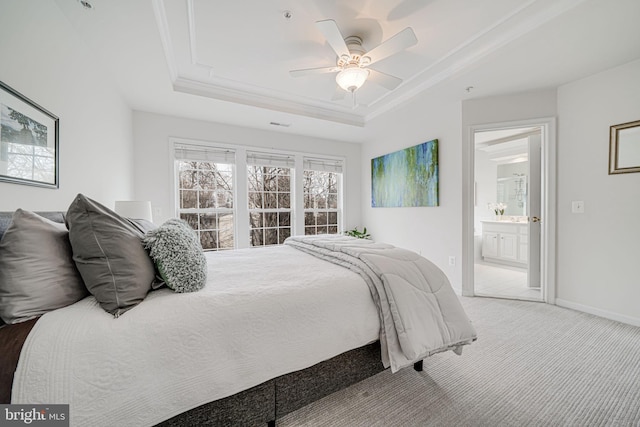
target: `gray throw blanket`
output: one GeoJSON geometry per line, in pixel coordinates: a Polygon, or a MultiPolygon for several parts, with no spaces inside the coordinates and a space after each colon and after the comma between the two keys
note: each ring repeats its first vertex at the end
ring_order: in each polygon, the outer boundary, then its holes
{"type": "Polygon", "coordinates": [[[466,315],[445,274],[434,264],[414,252],[367,240],[343,236],[294,236],[285,240],[286,244],[317,257],[345,267],[359,274],[368,285],[379,312],[381,326],[380,335],[383,365],[394,372],[417,361],[436,353],[449,350],[461,354],[462,346],[476,340],[476,331],[466,315]]]}

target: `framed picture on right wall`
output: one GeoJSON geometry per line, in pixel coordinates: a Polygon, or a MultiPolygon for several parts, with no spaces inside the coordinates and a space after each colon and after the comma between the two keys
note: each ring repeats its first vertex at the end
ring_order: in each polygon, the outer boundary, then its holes
{"type": "Polygon", "coordinates": [[[640,120],[636,121],[610,126],[610,142],[609,165],[609,174],[618,174],[636,172],[640,172],[640,120]]]}
{"type": "Polygon", "coordinates": [[[371,207],[430,207],[439,205],[439,176],[438,153],[438,140],[434,139],[418,145],[384,155],[371,160],[371,207]]]}

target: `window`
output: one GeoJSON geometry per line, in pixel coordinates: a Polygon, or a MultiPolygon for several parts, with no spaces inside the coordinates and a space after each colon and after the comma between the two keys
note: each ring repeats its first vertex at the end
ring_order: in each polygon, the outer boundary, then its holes
{"type": "Polygon", "coordinates": [[[291,235],[292,217],[292,208],[291,185],[294,160],[290,156],[285,156],[248,152],[247,157],[248,197],[250,246],[262,246],[282,244],[286,238],[291,235]]]}
{"type": "Polygon", "coordinates": [[[234,186],[234,152],[228,151],[204,150],[200,147],[176,146],[176,167],[178,179],[178,209],[179,217],[189,223],[197,232],[204,250],[214,250],[233,249],[235,245],[234,240],[235,197],[234,186]]]}
{"type": "Polygon", "coordinates": [[[210,251],[278,245],[283,244],[288,237],[297,234],[339,234],[342,230],[342,195],[343,161],[335,158],[310,157],[304,154],[258,148],[178,139],[172,139],[175,164],[175,203],[177,216],[188,222],[197,232],[204,249],[210,251]]]}
{"type": "Polygon", "coordinates": [[[342,171],[342,162],[317,159],[305,158],[304,163],[303,193],[304,201],[304,225],[305,235],[328,234],[337,234],[341,231],[339,226],[340,206],[340,194],[342,171]]]}

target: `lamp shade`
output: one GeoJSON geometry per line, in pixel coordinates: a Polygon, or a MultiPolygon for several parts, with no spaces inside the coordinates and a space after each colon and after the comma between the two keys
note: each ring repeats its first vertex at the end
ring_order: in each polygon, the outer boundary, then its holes
{"type": "Polygon", "coordinates": [[[365,82],[369,75],[369,70],[355,66],[353,67],[347,68],[339,72],[336,77],[336,81],[339,86],[346,91],[353,92],[361,87],[365,82]]]}
{"type": "Polygon", "coordinates": [[[115,212],[120,215],[127,218],[138,219],[143,219],[152,222],[152,209],[150,201],[115,201],[115,212]]]}

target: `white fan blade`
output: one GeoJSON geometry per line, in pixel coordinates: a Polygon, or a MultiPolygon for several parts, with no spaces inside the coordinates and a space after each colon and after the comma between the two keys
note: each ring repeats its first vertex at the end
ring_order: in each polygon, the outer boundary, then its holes
{"type": "Polygon", "coordinates": [[[347,92],[338,85],[336,85],[336,88],[333,95],[331,99],[333,101],[338,101],[343,100],[346,96],[347,92]]]}
{"type": "Polygon", "coordinates": [[[325,20],[321,21],[317,21],[316,25],[323,35],[338,57],[345,55],[349,56],[350,54],[341,32],[340,32],[336,23],[334,20],[325,20]]]}
{"type": "Polygon", "coordinates": [[[399,86],[402,83],[402,79],[370,68],[367,68],[370,72],[368,80],[377,84],[389,90],[393,90],[399,86]]]}
{"type": "Polygon", "coordinates": [[[300,77],[304,76],[317,74],[330,73],[340,71],[340,67],[323,67],[319,68],[303,69],[289,71],[291,77],[300,77]]]}
{"type": "Polygon", "coordinates": [[[365,54],[364,56],[370,58],[369,64],[372,64],[394,54],[414,45],[417,44],[417,38],[411,27],[408,27],[403,30],[365,54]]]}

